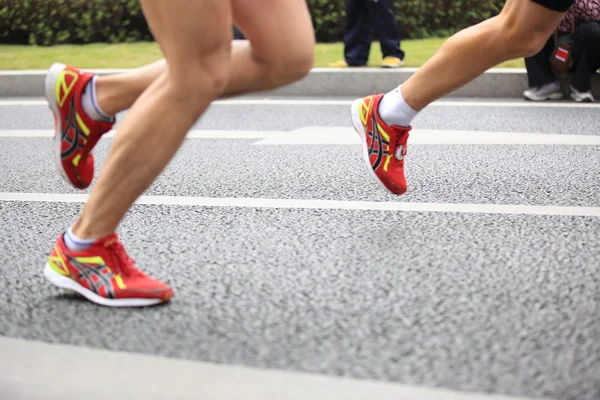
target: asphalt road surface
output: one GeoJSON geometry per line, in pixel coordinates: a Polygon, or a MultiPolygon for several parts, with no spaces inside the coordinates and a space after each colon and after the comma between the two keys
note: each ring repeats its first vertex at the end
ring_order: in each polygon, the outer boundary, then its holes
{"type": "MultiPolygon", "coordinates": [[[[57,398],[86,389],[77,385],[92,375],[121,382],[94,387],[99,398],[130,390],[148,397],[163,389],[187,399],[181,375],[196,368],[223,368],[220,373],[241,385],[237,392],[217,379],[205,381],[206,399],[232,399],[244,389],[247,398],[349,398],[440,399],[493,398],[497,395],[533,398],[598,400],[600,396],[600,111],[599,105],[456,100],[434,104],[417,117],[407,159],[409,193],[399,198],[384,193],[368,174],[348,118],[350,99],[240,99],[214,104],[194,128],[177,157],[127,216],[119,232],[131,255],[145,271],[174,285],[177,297],[167,306],[138,310],[100,308],[47,284],[40,273],[57,235],[74,220],[88,191],[79,192],[65,184],[54,169],[51,152],[52,118],[42,100],[0,100],[0,299],[0,384],[12,398],[57,398]],[[152,364],[165,382],[152,393],[152,364]],[[137,381],[117,377],[145,369],[137,381]],[[308,381],[278,385],[296,376],[308,381]],[[326,384],[318,379],[347,378],[326,384]]],[[[104,160],[112,138],[106,137],[95,151],[99,165],[104,160]]],[[[206,379],[207,370],[199,370],[196,379],[206,379]]]]}

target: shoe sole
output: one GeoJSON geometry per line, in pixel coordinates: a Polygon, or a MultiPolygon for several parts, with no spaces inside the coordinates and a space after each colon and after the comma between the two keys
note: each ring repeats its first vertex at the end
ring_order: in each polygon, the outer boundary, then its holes
{"type": "Polygon", "coordinates": [[[63,178],[70,184],[75,187],[69,178],[62,164],[62,159],[61,155],[62,149],[62,119],[60,113],[59,106],[56,100],[55,90],[58,75],[66,68],[66,65],[58,63],[54,63],[48,70],[45,80],[45,96],[48,102],[49,107],[53,114],[55,122],[55,133],[53,141],[53,145],[54,161],[57,169],[63,178]]]}
{"type": "Polygon", "coordinates": [[[387,69],[391,69],[400,68],[404,66],[404,63],[400,63],[398,64],[383,64],[382,63],[381,68],[387,69]]]}
{"type": "Polygon", "coordinates": [[[359,114],[359,107],[363,99],[357,99],[352,103],[351,110],[351,117],[354,129],[359,136],[361,141],[362,149],[362,153],[363,159],[371,176],[382,188],[391,193],[394,193],[389,189],[387,188],[381,180],[376,174],[372,167],[370,162],[366,137],[366,133],[359,114]]]}
{"type": "Polygon", "coordinates": [[[49,264],[46,264],[44,270],[44,276],[49,282],[58,287],[74,291],[81,295],[91,302],[100,305],[110,307],[144,307],[156,305],[165,302],[161,299],[142,299],[138,298],[118,299],[108,299],[100,296],[79,284],[73,280],[54,271],[49,264]]]}
{"type": "Polygon", "coordinates": [[[550,95],[542,97],[532,97],[524,96],[526,100],[533,101],[537,101],[556,100],[563,99],[564,97],[565,96],[561,93],[555,93],[550,95]]]}
{"type": "Polygon", "coordinates": [[[582,99],[578,99],[574,97],[571,97],[571,99],[578,103],[590,103],[594,102],[594,100],[587,97],[582,99]]]}

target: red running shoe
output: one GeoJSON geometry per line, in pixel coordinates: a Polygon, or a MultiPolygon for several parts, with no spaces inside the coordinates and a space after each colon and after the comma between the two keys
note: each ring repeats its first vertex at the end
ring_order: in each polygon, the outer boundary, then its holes
{"type": "Polygon", "coordinates": [[[149,277],[135,267],[135,261],[127,254],[116,233],[97,241],[84,251],[78,252],[69,251],[61,234],[47,261],[44,271],[44,276],[53,284],[59,287],[72,290],[80,294],[92,302],[100,305],[112,307],[139,307],[155,305],[170,300],[173,296],[173,291],[167,284],[149,277]]]}
{"type": "Polygon", "coordinates": [[[94,75],[62,64],[53,64],[49,70],[45,80],[45,94],[50,107],[54,115],[55,128],[54,145],[54,156],[57,167],[62,176],[75,188],[83,189],[89,186],[93,180],[94,168],[94,156],[90,153],[103,134],[111,130],[114,125],[115,121],[109,123],[94,120],[85,113],[82,106],[82,94],[87,84],[94,75]]]}
{"type": "Polygon", "coordinates": [[[411,127],[389,126],[379,116],[378,109],[383,93],[355,100],[352,105],[351,114],[354,127],[361,139],[364,160],[372,176],[383,187],[395,194],[400,195],[407,191],[407,185],[404,170],[404,161],[407,150],[407,143],[411,127]]]}

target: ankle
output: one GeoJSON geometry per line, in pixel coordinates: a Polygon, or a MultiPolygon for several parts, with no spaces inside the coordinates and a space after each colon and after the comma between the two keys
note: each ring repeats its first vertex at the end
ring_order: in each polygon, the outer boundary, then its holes
{"type": "MultiPolygon", "coordinates": [[[[109,77],[98,77],[96,80],[96,101],[99,108],[103,110],[106,114],[114,116],[123,110],[118,109],[118,105],[116,100],[120,94],[115,89],[115,85],[107,79],[109,77]]],[[[122,96],[122,92],[120,95],[122,96]]]]}
{"type": "Polygon", "coordinates": [[[73,235],[82,240],[95,240],[103,238],[108,236],[114,233],[114,230],[110,229],[104,229],[96,227],[92,227],[85,219],[80,218],[71,226],[70,231],[73,235]]]}
{"type": "Polygon", "coordinates": [[[104,110],[102,106],[99,104],[97,94],[98,89],[97,86],[98,77],[94,76],[87,84],[83,91],[82,98],[82,107],[86,114],[96,121],[110,122],[114,121],[114,116],[108,112],[104,110]]]}
{"type": "Polygon", "coordinates": [[[409,127],[412,121],[419,112],[415,110],[404,99],[401,87],[399,87],[384,95],[379,104],[378,112],[381,119],[387,124],[397,126],[409,127]]]}
{"type": "Polygon", "coordinates": [[[83,251],[89,248],[95,241],[95,239],[91,239],[83,238],[77,235],[73,231],[71,227],[63,235],[65,245],[68,249],[72,251],[79,252],[83,251]]]}

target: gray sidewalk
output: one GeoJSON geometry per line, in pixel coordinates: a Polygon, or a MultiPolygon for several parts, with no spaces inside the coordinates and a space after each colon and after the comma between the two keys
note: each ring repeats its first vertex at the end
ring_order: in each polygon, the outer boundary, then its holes
{"type": "MultiPolygon", "coordinates": [[[[317,97],[322,96],[361,96],[376,93],[387,92],[410,77],[418,69],[414,68],[404,68],[393,70],[374,68],[346,69],[314,68],[306,78],[293,84],[265,94],[268,95],[317,97]]],[[[495,98],[520,98],[527,85],[526,71],[522,69],[492,69],[454,93],[450,97],[495,98]]],[[[0,71],[0,97],[43,97],[44,70],[28,70],[26,71],[0,71]]],[[[593,78],[593,89],[595,96],[600,96],[600,78],[597,73],[593,78]]],[[[92,70],[100,74],[109,74],[119,72],[124,70],[92,70]]]]}

